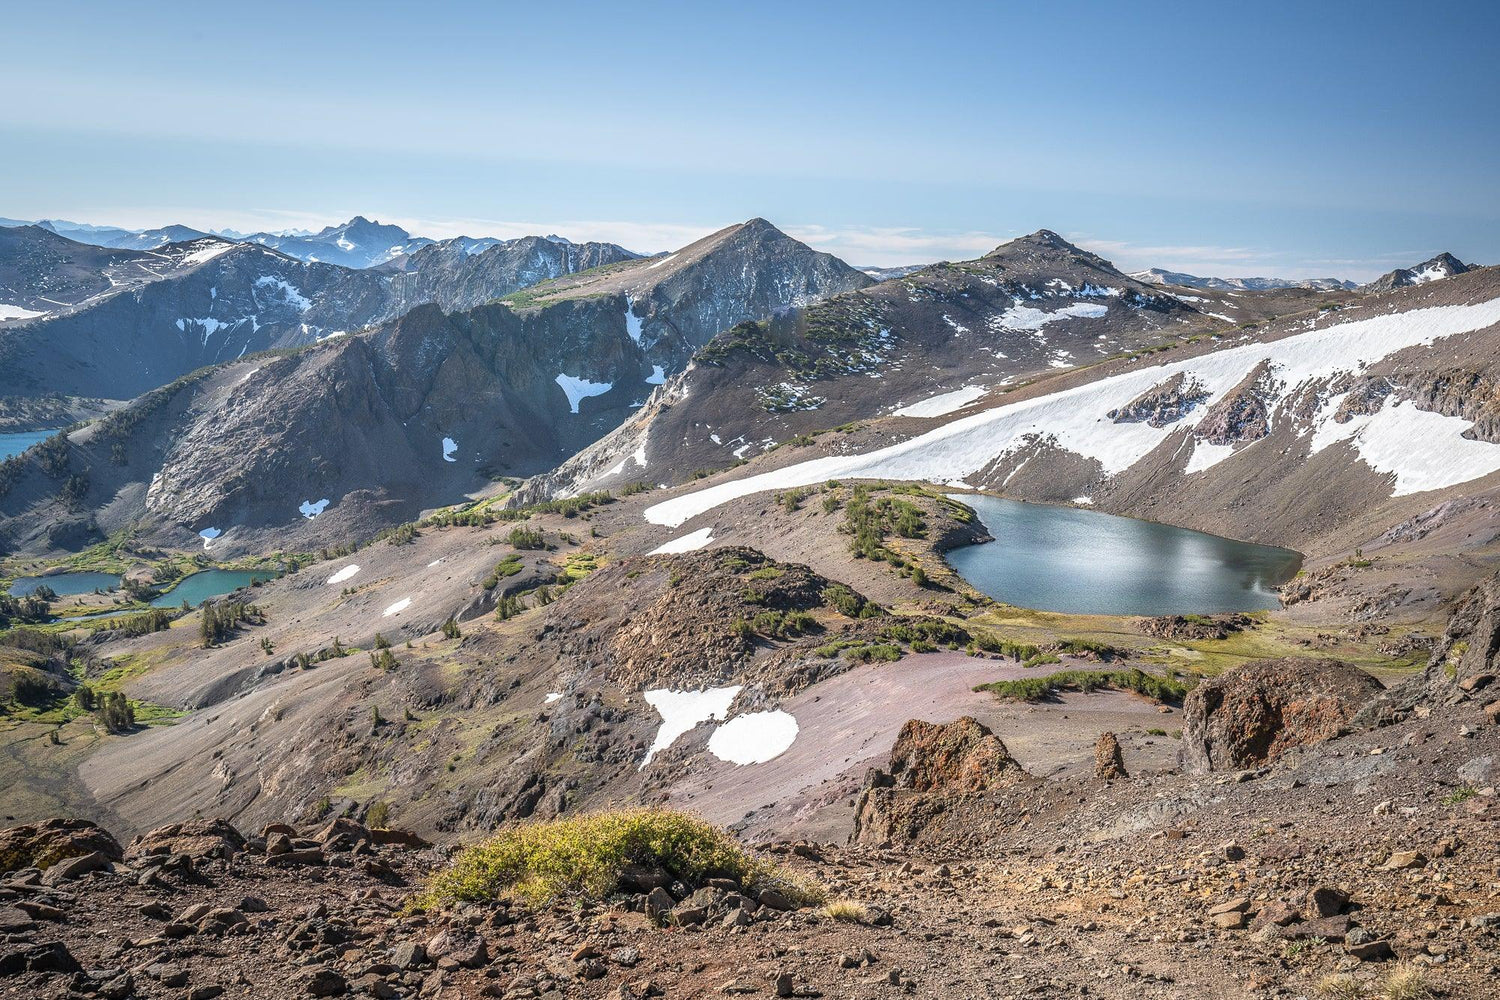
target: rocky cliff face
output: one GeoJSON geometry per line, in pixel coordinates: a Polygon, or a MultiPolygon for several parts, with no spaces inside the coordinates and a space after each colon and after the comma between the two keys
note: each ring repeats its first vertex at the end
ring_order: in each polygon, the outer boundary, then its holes
{"type": "Polygon", "coordinates": [[[1365,706],[1357,721],[1365,725],[1387,724],[1430,712],[1433,707],[1470,704],[1483,710],[1487,723],[1500,724],[1500,576],[1495,576],[1473,588],[1458,601],[1423,673],[1393,688],[1365,706]]]}

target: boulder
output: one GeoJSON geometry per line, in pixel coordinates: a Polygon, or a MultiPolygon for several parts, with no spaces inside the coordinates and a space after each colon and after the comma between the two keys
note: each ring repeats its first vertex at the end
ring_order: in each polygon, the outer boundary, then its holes
{"type": "Polygon", "coordinates": [[[157,828],[132,840],[125,853],[127,858],[138,858],[159,855],[179,855],[194,858],[223,858],[242,851],[245,846],[245,839],[233,826],[221,819],[205,819],[173,824],[157,828]]]}
{"type": "Polygon", "coordinates": [[[950,723],[935,724],[913,719],[905,723],[893,746],[887,770],[893,787],[921,792],[940,791],[947,793],[975,792],[1005,785],[1021,770],[999,738],[972,717],[964,717],[950,723]]]}
{"type": "Polygon", "coordinates": [[[1256,661],[1199,684],[1185,699],[1180,761],[1186,769],[1199,773],[1224,770],[1245,770],[1269,763],[1290,749],[1326,741],[1347,729],[1358,710],[1383,690],[1379,682],[1357,667],[1334,659],[1287,659],[1256,661]]]}
{"type": "Polygon", "coordinates": [[[938,820],[948,814],[951,802],[1031,779],[997,736],[970,716],[947,724],[935,724],[917,720],[906,721],[894,743],[887,769],[869,769],[857,805],[851,842],[915,841],[942,824],[938,820]]]}
{"type": "Polygon", "coordinates": [[[72,819],[50,819],[42,822],[13,827],[0,832],[0,875],[30,867],[45,869],[63,859],[99,853],[111,860],[120,860],[123,855],[121,847],[111,835],[92,822],[72,819]]]}

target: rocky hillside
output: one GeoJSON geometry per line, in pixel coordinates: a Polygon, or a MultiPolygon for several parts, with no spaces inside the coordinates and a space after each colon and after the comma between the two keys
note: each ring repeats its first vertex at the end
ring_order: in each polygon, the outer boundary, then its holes
{"type": "Polygon", "coordinates": [[[976,261],[942,264],[778,316],[729,329],[695,355],[693,364],[616,432],[531,487],[528,497],[599,488],[643,478],[659,483],[677,483],[698,471],[722,469],[810,433],[884,417],[904,418],[889,424],[898,434],[979,407],[1034,380],[1120,356],[1193,342],[1204,335],[1310,307],[1334,294],[1297,289],[1228,294],[1146,285],[1046,230],[1007,243],[976,261]]]}
{"type": "Polygon", "coordinates": [[[0,227],[0,331],[12,323],[73,310],[116,290],[138,287],[193,267],[202,259],[194,255],[213,249],[217,240],[164,247],[152,253],[126,249],[107,249],[68,239],[38,226],[0,227]]]}
{"type": "Polygon", "coordinates": [[[1007,401],[955,412],[934,425],[880,425],[897,443],[867,436],[856,446],[847,435],[824,435],[771,471],[737,470],[648,511],[651,520],[676,527],[738,495],[810,485],[832,478],[885,478],[966,484],[1026,499],[1092,504],[1106,510],[1174,521],[1230,535],[1299,546],[1361,518],[1380,505],[1388,524],[1432,506],[1452,490],[1500,471],[1500,446],[1491,441],[1495,357],[1500,329],[1500,273],[1490,268],[1437,283],[1362,298],[1346,306],[1287,318],[1248,332],[1183,346],[1180,355],[1127,357],[1018,391],[1007,401]]]}

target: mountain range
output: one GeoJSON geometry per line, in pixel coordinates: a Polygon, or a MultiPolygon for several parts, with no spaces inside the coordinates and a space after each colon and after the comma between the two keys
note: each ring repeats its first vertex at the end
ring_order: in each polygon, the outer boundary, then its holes
{"type": "Polygon", "coordinates": [[[1441,256],[1364,287],[1218,287],[1141,280],[1049,230],[879,280],[754,218],[660,256],[550,238],[434,242],[357,269],[209,234],[142,250],[82,244],[37,225],[0,229],[0,289],[18,314],[0,326],[0,406],[101,406],[0,466],[0,596],[0,781],[12,830],[0,830],[0,968],[38,996],[295,995],[964,995],[1010,989],[1042,996],[1224,996],[1226,982],[1302,995],[1431,996],[1322,989],[1330,974],[1388,983],[1439,966],[1449,995],[1480,995],[1492,976],[1492,841],[1500,752],[1500,272],[1441,256]],[[961,557],[982,557],[1036,591],[1076,577],[1090,599],[1138,573],[1181,607],[1064,609],[998,588],[961,557]],[[516,873],[565,881],[561,905],[517,891],[516,873]],[[1206,602],[1221,577],[1249,597],[1233,610],[1206,602]]]}
{"type": "Polygon", "coordinates": [[[93,532],[109,533],[149,515],[169,531],[238,530],[220,544],[266,531],[312,538],[399,522],[504,477],[545,471],[619,424],[720,329],[870,283],[869,277],[755,219],[720,231],[668,256],[643,260],[613,248],[537,240],[498,245],[479,254],[434,245],[412,255],[409,268],[353,271],[292,261],[267,247],[215,242],[216,255],[176,281],[153,283],[133,295],[50,321],[33,321],[0,339],[0,351],[11,345],[12,371],[48,371],[45,384],[79,394],[100,394],[130,378],[143,389],[167,373],[177,378],[70,438],[68,468],[87,471],[89,497],[57,506],[55,522],[34,517],[57,482],[38,466],[18,477],[0,504],[0,533],[24,548],[93,532]],[[496,283],[563,274],[486,304],[449,313],[429,302],[355,336],[326,329],[336,309],[356,307],[373,317],[428,294],[451,302],[496,298],[496,283]],[[157,331],[189,295],[212,311],[161,337],[157,331]],[[484,284],[435,278],[453,260],[484,284]],[[314,524],[297,510],[322,498],[333,504],[314,524]],[[578,274],[565,272],[604,256],[613,262],[578,274]],[[306,348],[274,356],[254,353],[300,343],[306,348]],[[117,330],[109,339],[93,335],[106,322],[117,330]],[[111,317],[110,304],[136,325],[111,317]]]}

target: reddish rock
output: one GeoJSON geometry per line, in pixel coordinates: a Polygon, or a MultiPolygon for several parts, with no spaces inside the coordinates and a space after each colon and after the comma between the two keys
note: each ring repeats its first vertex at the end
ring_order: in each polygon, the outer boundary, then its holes
{"type": "Polygon", "coordinates": [[[938,790],[948,793],[976,792],[1008,784],[1021,770],[999,738],[971,717],[963,717],[951,723],[936,724],[910,719],[902,728],[893,747],[887,771],[894,787],[922,792],[938,790]]]}
{"type": "Polygon", "coordinates": [[[45,869],[63,859],[99,853],[109,860],[119,860],[122,856],[121,847],[111,835],[92,822],[69,819],[50,819],[43,822],[19,826],[0,831],[0,874],[31,867],[45,869]]]}
{"type": "Polygon", "coordinates": [[[1359,709],[1383,690],[1378,681],[1353,665],[1330,659],[1305,660],[1288,658],[1253,662],[1202,683],[1190,693],[1184,704],[1181,761],[1189,771],[1241,770],[1272,762],[1289,749],[1327,741],[1346,729],[1359,709]]]}
{"type": "Polygon", "coordinates": [[[157,828],[132,840],[125,853],[128,859],[156,855],[182,855],[195,858],[226,857],[244,849],[245,840],[235,828],[222,819],[208,819],[172,824],[157,828]]]}
{"type": "Polygon", "coordinates": [[[1117,738],[1113,732],[1105,732],[1097,739],[1094,750],[1095,769],[1096,777],[1105,780],[1128,777],[1124,764],[1122,752],[1117,738]]]}
{"type": "Polygon", "coordinates": [[[943,725],[911,719],[904,725],[893,747],[887,771],[872,767],[866,774],[865,786],[857,802],[852,841],[874,842],[918,839],[945,811],[952,800],[1015,784],[1031,778],[1010,755],[1000,739],[970,716],[943,725]]]}

